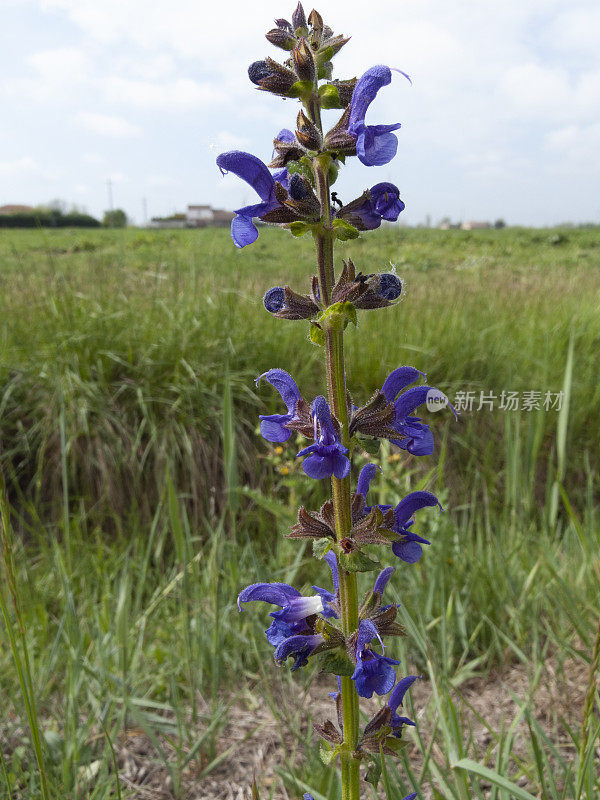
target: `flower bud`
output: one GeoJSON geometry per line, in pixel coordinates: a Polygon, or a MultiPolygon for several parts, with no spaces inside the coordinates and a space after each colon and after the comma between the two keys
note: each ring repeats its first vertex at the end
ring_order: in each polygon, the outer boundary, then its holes
{"type": "Polygon", "coordinates": [[[310,14],[308,20],[309,24],[311,27],[311,41],[316,48],[321,44],[324,26],[323,19],[319,13],[314,8],[310,14]]]}
{"type": "Polygon", "coordinates": [[[269,165],[270,168],[277,169],[284,167],[291,161],[298,161],[304,155],[304,151],[300,146],[294,135],[286,129],[283,129],[273,141],[274,151],[273,158],[269,165]]]}
{"type": "Polygon", "coordinates": [[[264,295],[263,302],[267,311],[277,317],[290,320],[297,320],[308,319],[315,316],[319,311],[319,307],[310,296],[300,294],[295,292],[288,286],[284,287],[274,287],[268,290],[264,295]]]}
{"type": "Polygon", "coordinates": [[[399,278],[394,273],[383,273],[379,275],[379,287],[377,294],[387,300],[393,301],[399,298],[402,292],[402,284],[399,278]]]}
{"type": "Polygon", "coordinates": [[[285,295],[283,287],[273,287],[266,292],[263,299],[264,306],[269,313],[275,314],[283,308],[285,304],[285,295]]]}
{"type": "Polygon", "coordinates": [[[250,81],[256,85],[260,85],[260,81],[269,76],[271,72],[265,60],[260,60],[252,63],[248,68],[248,74],[250,81]]]}
{"type": "Polygon", "coordinates": [[[304,11],[302,4],[299,2],[292,16],[292,27],[294,31],[302,30],[303,31],[308,32],[308,26],[304,11]]]}
{"type": "Polygon", "coordinates": [[[269,57],[261,61],[254,62],[249,69],[249,78],[262,90],[267,91],[284,97],[288,96],[289,91],[297,80],[296,74],[291,70],[279,63],[269,57]]]}
{"type": "Polygon", "coordinates": [[[316,74],[315,62],[311,51],[305,39],[301,38],[292,51],[292,58],[295,70],[300,80],[313,82],[316,74]]]}
{"type": "Polygon", "coordinates": [[[268,41],[275,46],[287,51],[291,50],[293,48],[295,41],[295,37],[287,30],[280,28],[274,28],[265,35],[268,41]]]}
{"type": "Polygon", "coordinates": [[[316,126],[301,109],[297,117],[297,125],[296,138],[302,146],[309,150],[320,150],[323,143],[322,135],[316,126]]]}
{"type": "Polygon", "coordinates": [[[342,34],[337,36],[328,38],[324,41],[322,45],[321,50],[325,50],[332,47],[333,52],[328,56],[330,57],[338,53],[347,42],[350,41],[350,37],[344,37],[342,34]]]}
{"type": "Polygon", "coordinates": [[[308,20],[310,25],[314,30],[322,32],[324,27],[323,19],[321,15],[314,8],[310,14],[308,20]]]}

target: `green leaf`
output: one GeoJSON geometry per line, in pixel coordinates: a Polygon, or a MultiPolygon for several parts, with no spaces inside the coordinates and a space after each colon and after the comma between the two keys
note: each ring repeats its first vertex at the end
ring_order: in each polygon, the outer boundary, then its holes
{"type": "Polygon", "coordinates": [[[311,231],[311,227],[308,223],[301,221],[295,221],[288,224],[288,228],[294,237],[298,237],[302,236],[311,231]]]}
{"type": "Polygon", "coordinates": [[[332,327],[336,327],[345,329],[349,321],[357,327],[357,318],[356,309],[352,303],[348,301],[331,304],[321,315],[317,321],[323,328],[326,323],[332,327]]]}
{"type": "Polygon", "coordinates": [[[380,445],[380,440],[373,438],[368,438],[358,437],[359,445],[369,454],[375,456],[379,455],[380,445]]]}
{"type": "Polygon", "coordinates": [[[326,766],[330,765],[335,758],[337,758],[339,751],[339,747],[333,748],[333,750],[327,742],[322,741],[320,744],[320,757],[322,761],[326,766]]]}
{"type": "Polygon", "coordinates": [[[330,84],[325,84],[319,88],[320,104],[323,109],[341,109],[344,107],[341,101],[337,87],[330,84]]]}
{"type": "Polygon", "coordinates": [[[397,754],[399,754],[401,750],[407,746],[408,742],[397,738],[396,737],[391,736],[386,738],[385,743],[386,746],[397,754]]]}
{"type": "Polygon", "coordinates": [[[477,775],[489,781],[499,787],[510,792],[517,800],[537,800],[534,796],[511,781],[507,778],[488,768],[468,758],[464,758],[452,764],[452,769],[464,769],[477,775]]]}
{"type": "Polygon", "coordinates": [[[313,85],[312,81],[296,81],[290,88],[287,93],[287,97],[295,97],[305,99],[310,98],[313,90],[313,85]]]}
{"type": "Polygon", "coordinates": [[[309,337],[311,342],[319,346],[324,347],[325,343],[325,336],[324,332],[320,326],[312,320],[311,323],[309,333],[309,337]]]}
{"type": "Polygon", "coordinates": [[[365,553],[360,550],[356,550],[350,553],[342,553],[339,557],[340,564],[347,572],[367,572],[375,570],[380,567],[380,563],[369,558],[365,553]]]}
{"type": "Polygon", "coordinates": [[[324,537],[319,539],[313,540],[313,554],[315,558],[321,560],[334,544],[331,538],[327,537],[324,537]]]}
{"type": "Polygon", "coordinates": [[[359,237],[359,231],[347,221],[342,219],[336,219],[333,223],[333,227],[336,238],[340,239],[341,241],[345,241],[355,239],[359,237]]]}
{"type": "Polygon", "coordinates": [[[316,656],[319,660],[320,668],[322,672],[342,676],[350,676],[354,673],[355,667],[345,651],[337,647],[336,649],[328,650],[316,656]]]}
{"type": "Polygon", "coordinates": [[[380,779],[381,775],[381,764],[377,761],[373,760],[369,764],[365,778],[365,781],[372,784],[376,788],[380,779]]]}

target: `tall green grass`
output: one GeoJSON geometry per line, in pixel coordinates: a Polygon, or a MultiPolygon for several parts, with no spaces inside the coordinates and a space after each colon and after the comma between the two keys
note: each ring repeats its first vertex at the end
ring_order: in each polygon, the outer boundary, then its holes
{"type": "MultiPolygon", "coordinates": [[[[265,288],[289,281],[298,289],[305,287],[312,268],[310,243],[293,243],[265,229],[254,247],[235,252],[225,230],[184,232],[97,231],[84,234],[58,231],[2,232],[0,258],[5,311],[0,336],[0,434],[2,467],[12,497],[32,501],[44,516],[56,517],[56,498],[62,496],[61,439],[64,435],[72,499],[80,498],[101,524],[110,519],[113,529],[121,530],[130,515],[150,520],[168,472],[186,499],[194,523],[198,523],[211,500],[220,512],[226,505],[226,466],[220,445],[223,397],[231,397],[241,482],[268,488],[270,476],[256,469],[254,428],[258,410],[276,406],[278,398],[262,391],[258,399],[251,379],[275,364],[291,371],[308,397],[321,389],[319,353],[306,343],[306,326],[270,319],[259,301],[265,288]]],[[[393,261],[406,284],[402,306],[390,314],[361,315],[359,329],[349,337],[349,382],[356,400],[365,400],[396,364],[411,363],[428,373],[430,381],[453,396],[456,391],[561,390],[569,346],[573,342],[572,403],[569,425],[570,458],[557,451],[556,412],[532,414],[525,421],[533,438],[525,503],[543,509],[550,462],[571,498],[580,500],[586,450],[595,469],[600,428],[596,410],[600,396],[596,373],[600,284],[597,229],[554,232],[515,230],[472,232],[387,230],[376,241],[367,237],[351,248],[358,268],[364,271],[384,269],[393,261]]],[[[471,494],[470,471],[476,467],[484,477],[488,500],[493,507],[504,490],[505,429],[516,422],[509,413],[483,411],[463,415],[459,427],[439,418],[436,427],[448,430],[453,499],[464,502],[471,494]]]]}

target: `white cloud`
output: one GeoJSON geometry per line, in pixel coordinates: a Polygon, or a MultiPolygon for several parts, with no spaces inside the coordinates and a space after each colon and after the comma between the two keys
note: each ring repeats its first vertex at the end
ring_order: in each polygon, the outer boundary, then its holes
{"type": "Polygon", "coordinates": [[[217,92],[208,84],[202,84],[188,78],[181,78],[168,82],[158,83],[154,81],[129,79],[113,76],[105,79],[102,84],[105,95],[108,101],[147,109],[186,109],[202,107],[220,102],[221,98],[217,92]]]}
{"type": "Polygon", "coordinates": [[[115,138],[129,138],[141,136],[142,132],[140,127],[120,117],[111,115],[89,112],[84,112],[77,115],[76,120],[81,126],[94,133],[104,136],[115,138]]]}
{"type": "Polygon", "coordinates": [[[597,156],[600,149],[600,121],[586,126],[571,125],[558,129],[553,130],[546,135],[544,142],[545,149],[567,159],[587,163],[591,166],[597,164],[597,156]]]}
{"type": "Polygon", "coordinates": [[[0,175],[4,177],[27,176],[36,176],[51,179],[55,174],[43,167],[30,156],[24,156],[11,161],[4,161],[0,162],[0,175]]]}

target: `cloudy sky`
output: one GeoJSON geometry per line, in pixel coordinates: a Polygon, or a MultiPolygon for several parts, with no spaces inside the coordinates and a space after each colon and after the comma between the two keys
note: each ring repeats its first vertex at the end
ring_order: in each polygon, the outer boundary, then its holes
{"type": "MultiPolygon", "coordinates": [[[[108,205],[107,180],[111,180],[114,203],[141,223],[145,201],[149,217],[183,210],[188,203],[205,203],[231,209],[256,200],[252,190],[232,175],[222,179],[213,162],[219,151],[243,148],[268,161],[274,134],[294,121],[297,103],[256,91],[247,78],[247,64],[268,55],[283,55],[262,38],[276,16],[290,18],[294,3],[191,0],[0,0],[2,27],[0,55],[0,203],[39,204],[58,197],[100,215],[108,205]]],[[[335,187],[346,202],[377,181],[390,180],[399,186],[406,204],[405,221],[411,224],[448,215],[455,219],[495,219],[501,216],[510,223],[546,225],[564,221],[600,221],[600,4],[595,0],[380,0],[376,4],[350,0],[328,0],[317,7],[333,30],[353,37],[334,62],[337,77],[356,77],[373,64],[383,63],[406,70],[414,80],[412,86],[399,75],[378,96],[367,117],[367,123],[400,122],[398,157],[382,168],[366,168],[354,159],[335,187]]]]}

